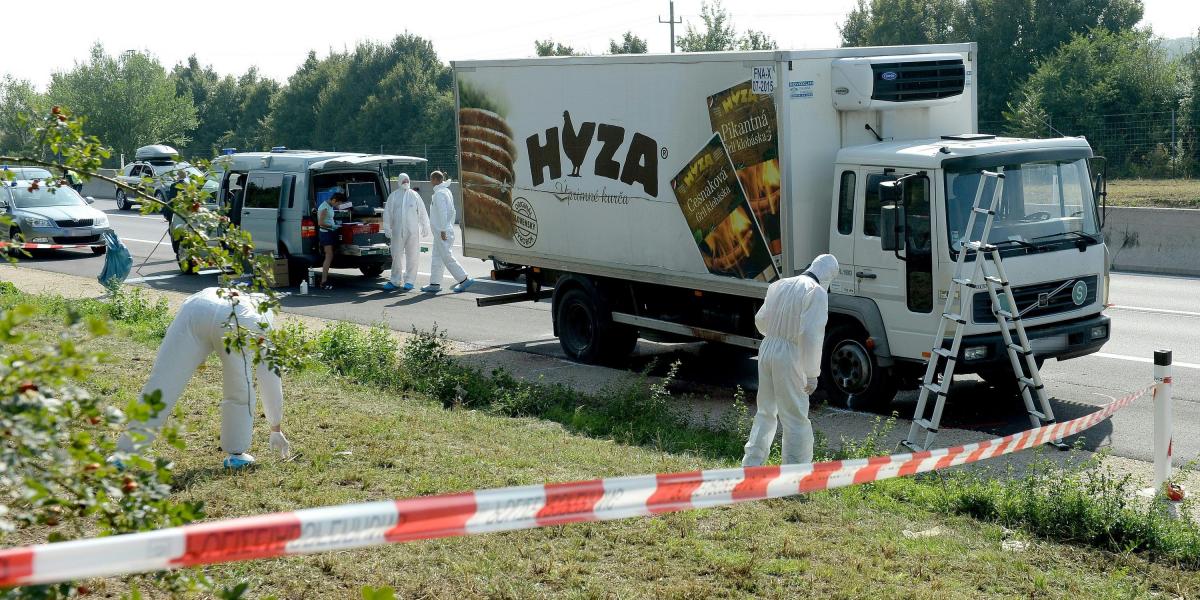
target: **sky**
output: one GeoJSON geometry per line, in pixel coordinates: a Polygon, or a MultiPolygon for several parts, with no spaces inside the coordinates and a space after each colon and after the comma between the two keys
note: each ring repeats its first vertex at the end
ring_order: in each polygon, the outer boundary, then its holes
{"type": "MultiPolygon", "coordinates": [[[[142,11],[89,0],[58,0],[51,10],[59,16],[51,20],[36,19],[31,26],[6,27],[0,71],[31,82],[44,90],[53,72],[69,70],[75,63],[86,60],[91,46],[98,41],[111,55],[130,49],[149,52],[168,68],[192,55],[222,74],[240,74],[255,65],[262,74],[284,83],[313,49],[321,56],[351,48],[361,40],[386,41],[407,30],[432,41],[442,60],[532,57],[535,40],[550,38],[577,49],[598,53],[607,51],[609,41],[630,30],[647,40],[650,52],[669,52],[669,26],[657,21],[668,19],[668,0],[446,0],[441,2],[341,0],[332,3],[309,0],[211,0],[202,4],[177,2],[160,5],[141,23],[131,17],[142,11]],[[46,23],[53,23],[53,34],[47,35],[46,23]]],[[[767,32],[782,48],[803,49],[838,46],[838,26],[855,4],[855,0],[725,0],[724,4],[739,31],[750,28],[767,32]]],[[[1194,36],[1200,26],[1200,0],[1145,0],[1144,23],[1164,38],[1194,36]]],[[[700,0],[677,0],[675,4],[677,37],[690,25],[700,27],[700,0]]]]}

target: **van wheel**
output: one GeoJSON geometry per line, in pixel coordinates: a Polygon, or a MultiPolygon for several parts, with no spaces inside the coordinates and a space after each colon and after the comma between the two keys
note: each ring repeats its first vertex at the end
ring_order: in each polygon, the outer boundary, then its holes
{"type": "Polygon", "coordinates": [[[116,201],[117,209],[121,211],[126,211],[132,209],[132,203],[130,203],[124,189],[116,189],[116,201]]]}
{"type": "Polygon", "coordinates": [[[589,364],[611,364],[627,358],[635,348],[638,336],[636,329],[612,322],[610,315],[604,314],[591,295],[580,288],[567,291],[560,302],[556,316],[560,345],[569,358],[589,364]]]}
{"type": "Polygon", "coordinates": [[[172,248],[176,256],[176,262],[182,274],[187,275],[193,275],[197,274],[198,270],[190,258],[186,256],[181,252],[181,248],[178,240],[172,239],[172,248]]]}
{"type": "Polygon", "coordinates": [[[896,384],[889,372],[879,367],[876,356],[866,342],[867,337],[861,329],[848,325],[836,325],[827,333],[824,345],[819,386],[827,395],[830,403],[836,406],[843,406],[856,410],[879,412],[886,410],[896,395],[896,384]]]}
{"type": "Polygon", "coordinates": [[[380,264],[370,264],[368,265],[363,265],[358,268],[365,278],[378,278],[384,270],[384,265],[380,264]]]}

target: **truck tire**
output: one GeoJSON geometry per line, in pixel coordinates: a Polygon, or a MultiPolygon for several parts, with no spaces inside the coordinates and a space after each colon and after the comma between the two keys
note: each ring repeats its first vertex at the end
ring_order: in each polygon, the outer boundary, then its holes
{"type": "Polygon", "coordinates": [[[832,405],[873,412],[885,411],[896,395],[896,385],[890,373],[880,367],[873,351],[868,347],[866,334],[859,328],[849,324],[839,324],[830,328],[825,337],[819,386],[827,395],[832,405]]]}
{"type": "Polygon", "coordinates": [[[385,269],[383,264],[379,263],[375,263],[373,264],[368,264],[360,266],[359,269],[363,276],[367,278],[378,278],[385,269]]]}
{"type": "Polygon", "coordinates": [[[636,345],[637,329],[611,322],[611,317],[599,308],[594,297],[582,289],[573,289],[564,294],[555,316],[561,346],[569,358],[589,364],[612,364],[628,358],[636,345]]]}

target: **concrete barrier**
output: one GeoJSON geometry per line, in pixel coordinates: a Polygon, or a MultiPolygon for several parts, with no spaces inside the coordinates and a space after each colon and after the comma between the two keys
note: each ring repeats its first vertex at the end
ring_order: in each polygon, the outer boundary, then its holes
{"type": "MultiPolygon", "coordinates": [[[[115,186],[107,182],[97,179],[92,179],[84,183],[82,195],[87,196],[110,199],[115,197],[115,186]]],[[[100,169],[99,173],[108,177],[115,177],[119,172],[114,169],[100,169]]]]}
{"type": "Polygon", "coordinates": [[[1190,276],[1200,276],[1200,209],[1109,207],[1103,229],[1110,253],[1114,270],[1190,276]]]}

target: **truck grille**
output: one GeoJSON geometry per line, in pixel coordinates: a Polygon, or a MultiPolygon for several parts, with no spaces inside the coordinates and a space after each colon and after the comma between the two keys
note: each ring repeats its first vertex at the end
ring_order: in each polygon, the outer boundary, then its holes
{"type": "Polygon", "coordinates": [[[89,227],[93,225],[93,219],[86,219],[72,220],[69,219],[65,220],[59,220],[55,221],[56,225],[60,227],[89,227]]]}
{"type": "MultiPolygon", "coordinates": [[[[1016,287],[1012,288],[1019,312],[1038,304],[1040,295],[1051,293],[1065,283],[1072,282],[1052,297],[1047,298],[1044,305],[1030,310],[1022,318],[1032,318],[1071,311],[1088,306],[1096,301],[1098,277],[1094,275],[1016,287]],[[1077,306],[1072,298],[1072,288],[1077,280],[1087,284],[1087,293],[1083,304],[1077,306]]],[[[994,322],[995,318],[992,312],[990,298],[986,291],[978,291],[974,294],[973,305],[973,316],[976,323],[994,322]]]]}
{"type": "Polygon", "coordinates": [[[962,94],[965,82],[965,68],[961,59],[949,60],[899,62],[872,64],[873,74],[873,84],[872,99],[893,102],[906,102],[938,99],[962,94]]]}

